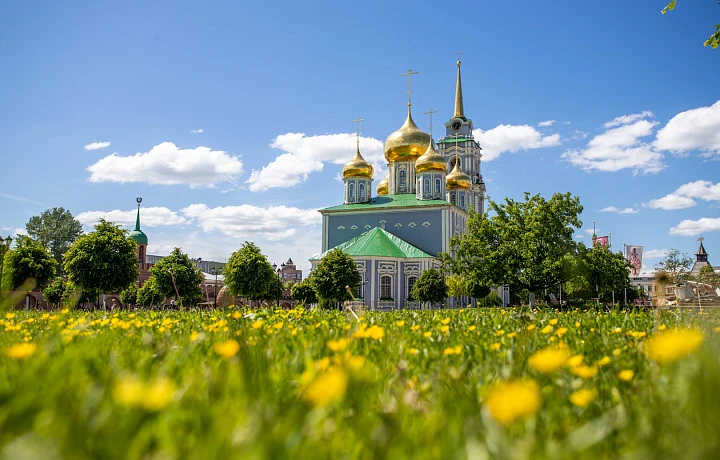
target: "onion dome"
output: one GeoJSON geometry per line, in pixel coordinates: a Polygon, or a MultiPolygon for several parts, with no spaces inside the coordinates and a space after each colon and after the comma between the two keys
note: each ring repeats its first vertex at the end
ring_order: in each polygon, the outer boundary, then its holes
{"type": "Polygon", "coordinates": [[[372,178],[374,170],[373,166],[362,157],[358,148],[353,159],[344,165],[342,172],[344,178],[352,178],[357,177],[368,178],[372,178]]]}
{"type": "Polygon", "coordinates": [[[133,231],[129,232],[128,236],[134,240],[136,244],[141,245],[141,244],[146,245],[148,244],[148,238],[146,234],[140,229],[140,214],[139,216],[141,198],[138,198],[138,208],[136,220],[136,225],[133,231]]]}
{"type": "Polygon", "coordinates": [[[470,190],[472,185],[470,177],[466,174],[462,172],[459,166],[459,161],[456,161],[453,170],[447,175],[446,180],[446,186],[448,190],[454,190],[458,189],[465,190],[470,190]]]}
{"type": "Polygon", "coordinates": [[[408,104],[408,113],[407,118],[401,128],[391,134],[385,139],[384,150],[385,157],[388,162],[394,162],[406,160],[416,160],[426,149],[431,140],[430,135],[422,131],[414,122],[411,116],[410,107],[408,104]]]}
{"type": "Polygon", "coordinates": [[[388,195],[389,187],[389,176],[387,176],[379,182],[376,189],[377,193],[378,196],[387,195],[388,195]]]}
{"type": "Polygon", "coordinates": [[[438,153],[433,140],[431,139],[428,147],[425,153],[415,162],[416,173],[419,173],[427,171],[433,171],[444,172],[446,169],[446,163],[444,157],[438,153]]]}

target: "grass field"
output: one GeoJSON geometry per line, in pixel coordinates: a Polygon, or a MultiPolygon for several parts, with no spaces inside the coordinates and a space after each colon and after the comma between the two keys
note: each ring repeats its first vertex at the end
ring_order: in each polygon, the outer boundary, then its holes
{"type": "Polygon", "coordinates": [[[295,310],[230,310],[178,312],[9,312],[2,319],[0,341],[0,457],[7,458],[464,458],[502,457],[509,458],[720,458],[720,314],[713,311],[676,312],[576,311],[570,312],[486,309],[360,313],[295,310]]]}

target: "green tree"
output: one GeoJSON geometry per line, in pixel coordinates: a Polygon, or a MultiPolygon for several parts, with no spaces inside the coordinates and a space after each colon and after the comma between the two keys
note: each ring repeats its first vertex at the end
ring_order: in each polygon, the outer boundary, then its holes
{"type": "Polygon", "coordinates": [[[621,252],[614,253],[604,246],[598,245],[588,249],[582,242],[578,247],[577,253],[574,259],[574,269],[566,288],[567,295],[573,298],[585,300],[596,297],[605,302],[612,302],[614,292],[617,300],[621,299],[625,289],[631,289],[629,277],[630,269],[630,264],[621,252]]]}
{"type": "Polygon", "coordinates": [[[98,292],[103,294],[121,291],[136,281],[138,274],[138,260],[135,252],[136,248],[136,243],[128,237],[126,232],[113,224],[101,219],[93,232],[80,236],[71,246],[65,255],[64,260],[65,270],[68,275],[68,279],[76,286],[86,292],[98,292]]]}
{"type": "Polygon", "coordinates": [[[7,253],[4,258],[3,277],[3,291],[10,291],[17,290],[21,288],[26,291],[26,300],[30,302],[27,296],[33,288],[43,289],[55,275],[55,267],[56,263],[46,248],[39,243],[26,236],[18,236],[16,246],[7,253]]]}
{"type": "Polygon", "coordinates": [[[73,308],[78,304],[92,303],[93,305],[97,305],[98,298],[100,294],[98,290],[85,290],[77,286],[70,281],[67,281],[65,287],[62,300],[67,307],[73,308]]]}
{"type": "Polygon", "coordinates": [[[434,268],[430,268],[422,273],[413,286],[412,291],[412,297],[418,301],[422,302],[439,303],[447,299],[448,295],[448,287],[444,276],[440,270],[434,268]]]}
{"type": "Polygon", "coordinates": [[[38,216],[32,216],[26,225],[26,229],[30,237],[41,244],[49,250],[57,264],[56,266],[57,274],[61,276],[63,268],[63,257],[71,245],[79,236],[83,234],[82,228],[82,224],[74,218],[70,212],[61,207],[54,207],[43,212],[38,216]]]}
{"type": "Polygon", "coordinates": [[[675,284],[675,298],[678,299],[678,286],[681,280],[682,276],[688,273],[693,263],[692,259],[686,254],[682,253],[677,249],[672,248],[666,255],[656,266],[656,269],[666,272],[670,278],[671,282],[675,284]]]}
{"type": "Polygon", "coordinates": [[[352,258],[338,249],[334,249],[326,254],[312,273],[310,278],[312,283],[316,290],[318,298],[323,305],[338,305],[338,303],[347,300],[352,300],[359,287],[361,280],[361,276],[357,269],[356,265],[352,258]]]}
{"type": "Polygon", "coordinates": [[[137,304],[149,307],[164,303],[165,296],[162,293],[158,287],[154,277],[151,276],[138,291],[136,300],[137,304]]]}
{"type": "Polygon", "coordinates": [[[300,302],[302,304],[313,304],[318,302],[317,294],[313,285],[306,280],[299,283],[293,285],[290,292],[292,297],[296,302],[300,302]]]}
{"type": "Polygon", "coordinates": [[[252,301],[265,299],[277,276],[271,265],[255,244],[251,242],[245,242],[239,250],[233,253],[225,266],[223,273],[225,285],[233,296],[244,297],[252,301]]]}
{"type": "Polygon", "coordinates": [[[66,287],[66,283],[63,277],[56,277],[45,289],[43,292],[43,295],[46,301],[55,306],[59,306],[63,298],[63,296],[66,287]]]}
{"type": "Polygon", "coordinates": [[[448,288],[448,295],[451,297],[459,297],[463,296],[468,295],[467,285],[466,280],[462,277],[458,275],[451,275],[444,278],[448,288]]]}
{"type": "Polygon", "coordinates": [[[120,298],[123,304],[128,305],[138,305],[137,297],[138,299],[138,290],[137,286],[133,283],[127,288],[120,292],[120,298]]]}
{"type": "MultiPolygon", "coordinates": [[[[714,31],[704,43],[704,46],[709,46],[713,49],[719,48],[720,44],[720,24],[716,24],[714,31]]],[[[677,1],[670,1],[661,11],[662,14],[666,14],[667,12],[675,9],[677,1]]],[[[720,4],[720,1],[717,3],[720,4]]]]}
{"type": "Polygon", "coordinates": [[[478,305],[486,308],[499,307],[503,305],[503,299],[498,295],[496,291],[490,290],[488,294],[484,297],[478,300],[478,305]]]}
{"type": "Polygon", "coordinates": [[[526,290],[531,293],[537,293],[566,281],[566,271],[564,267],[566,257],[575,253],[577,245],[572,239],[575,229],[582,225],[578,215],[583,211],[579,199],[568,194],[555,193],[549,201],[539,195],[525,194],[523,202],[506,198],[504,203],[489,202],[489,211],[494,214],[470,214],[466,233],[451,240],[452,253],[441,253],[441,258],[450,271],[474,282],[481,287],[509,285],[512,293],[526,290]]]}
{"type": "Polygon", "coordinates": [[[157,262],[150,270],[159,291],[164,297],[174,297],[179,296],[178,302],[181,305],[195,306],[203,300],[202,291],[200,286],[204,280],[204,276],[201,270],[197,269],[186,254],[182,252],[179,248],[174,248],[170,255],[164,257],[157,262]]]}

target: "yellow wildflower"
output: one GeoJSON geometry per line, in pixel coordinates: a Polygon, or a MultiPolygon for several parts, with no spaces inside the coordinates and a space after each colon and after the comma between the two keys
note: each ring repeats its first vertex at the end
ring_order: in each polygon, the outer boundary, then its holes
{"type": "Polygon", "coordinates": [[[475,325],[471,325],[473,326],[468,327],[468,331],[470,332],[475,331],[477,327],[475,325]]]}
{"type": "Polygon", "coordinates": [[[565,365],[570,355],[569,351],[563,347],[549,347],[534,353],[528,360],[528,364],[537,371],[544,373],[550,373],[558,370],[565,365]]]}
{"type": "Polygon", "coordinates": [[[556,318],[552,318],[554,319],[550,319],[549,322],[550,325],[556,325],[558,323],[558,319],[556,318]]]}
{"type": "Polygon", "coordinates": [[[620,380],[627,381],[631,380],[634,376],[634,371],[632,370],[623,370],[618,373],[618,377],[620,380]]]}
{"type": "Polygon", "coordinates": [[[16,314],[14,313],[6,313],[5,318],[7,319],[11,319],[15,318],[16,314]]]}
{"type": "Polygon", "coordinates": [[[412,355],[415,355],[419,353],[419,350],[416,348],[410,348],[409,350],[408,348],[408,353],[412,355]]]}
{"type": "Polygon", "coordinates": [[[704,337],[702,331],[693,328],[685,329],[674,328],[654,335],[646,341],[644,351],[652,359],[660,363],[671,363],[689,355],[695,351],[703,341],[704,337]]]}
{"type": "Polygon", "coordinates": [[[498,330],[497,332],[496,330],[495,336],[501,336],[505,334],[505,331],[503,330],[498,330]]]}
{"type": "Polygon", "coordinates": [[[428,332],[424,332],[423,335],[426,339],[427,338],[431,337],[432,333],[431,331],[426,331],[428,332]]]}
{"type": "Polygon", "coordinates": [[[169,380],[165,378],[159,378],[148,385],[145,389],[145,393],[143,397],[142,406],[149,411],[157,411],[168,405],[172,400],[175,390],[174,384],[169,380]]]}
{"type": "Polygon", "coordinates": [[[541,331],[541,333],[546,334],[550,333],[553,329],[554,328],[550,325],[546,325],[541,331]]]}
{"type": "Polygon", "coordinates": [[[342,339],[334,340],[329,340],[327,343],[327,347],[332,351],[337,352],[342,351],[346,348],[349,343],[349,339],[341,338],[342,339]]]}
{"type": "Polygon", "coordinates": [[[570,371],[575,375],[585,379],[593,378],[597,375],[598,371],[597,367],[582,366],[571,367],[570,371]]]}
{"type": "Polygon", "coordinates": [[[490,349],[495,351],[500,349],[501,345],[500,343],[496,342],[490,346],[490,349]]]}
{"type": "Polygon", "coordinates": [[[237,354],[240,348],[240,346],[238,342],[232,339],[221,343],[215,343],[214,348],[215,352],[227,359],[231,358],[237,354]]]}
{"type": "Polygon", "coordinates": [[[16,344],[5,350],[4,354],[9,357],[15,359],[25,359],[29,357],[35,353],[37,349],[37,345],[30,343],[19,343],[21,344],[16,344]]]}
{"type": "Polygon", "coordinates": [[[619,349],[614,349],[612,353],[614,357],[615,356],[619,356],[621,354],[621,350],[619,349]]]}
{"type": "Polygon", "coordinates": [[[611,362],[611,358],[608,356],[604,356],[599,360],[598,360],[596,364],[599,366],[604,366],[610,363],[611,362]]]}
{"type": "Polygon", "coordinates": [[[337,368],[331,368],[326,372],[321,374],[309,385],[304,394],[305,399],[315,406],[326,406],[342,399],[346,391],[348,383],[348,376],[344,370],[337,368]]]}
{"type": "Polygon", "coordinates": [[[395,323],[397,327],[403,327],[405,325],[405,321],[404,320],[400,320],[395,323]]]}
{"type": "Polygon", "coordinates": [[[569,398],[572,404],[579,407],[585,407],[592,401],[597,397],[595,391],[588,389],[581,389],[572,393],[569,398]]]}
{"type": "Polygon", "coordinates": [[[658,330],[662,331],[666,329],[666,325],[660,325],[658,328],[658,330]]]}
{"type": "Polygon", "coordinates": [[[575,327],[578,328],[581,326],[581,323],[577,321],[575,323],[575,327]]]}
{"type": "Polygon", "coordinates": [[[567,363],[569,367],[575,367],[581,365],[583,361],[584,357],[582,354],[578,354],[573,356],[569,358],[567,363]]]}
{"type": "Polygon", "coordinates": [[[556,332],[556,333],[558,337],[562,337],[568,330],[568,328],[564,327],[560,327],[556,332]]]}
{"type": "Polygon", "coordinates": [[[720,326],[715,326],[717,327],[714,327],[713,331],[716,332],[720,332],[720,326]]]}
{"type": "Polygon", "coordinates": [[[60,313],[63,314],[67,314],[69,311],[69,309],[67,308],[65,308],[61,310],[60,313]]]}
{"type": "Polygon", "coordinates": [[[282,329],[284,327],[284,323],[282,322],[278,322],[273,325],[274,328],[278,330],[282,329]]]}
{"type": "Polygon", "coordinates": [[[447,333],[449,330],[449,326],[447,325],[443,325],[442,327],[441,325],[440,331],[443,333],[447,333]]]}
{"type": "Polygon", "coordinates": [[[262,326],[264,321],[262,320],[257,320],[252,323],[252,328],[255,329],[260,329],[262,326]]]}
{"type": "Polygon", "coordinates": [[[511,339],[513,338],[517,335],[516,332],[510,332],[512,333],[507,334],[507,338],[511,339]]]}
{"type": "Polygon", "coordinates": [[[451,318],[447,317],[443,319],[442,318],[441,322],[444,326],[445,325],[449,324],[450,320],[450,319],[451,318]]]}
{"type": "Polygon", "coordinates": [[[381,326],[374,325],[367,329],[367,336],[370,338],[377,340],[381,339],[384,335],[384,330],[381,326]]]}
{"type": "Polygon", "coordinates": [[[116,384],[113,394],[116,401],[122,405],[130,407],[134,406],[138,406],[142,404],[143,397],[145,390],[144,385],[134,377],[125,377],[116,384]]]}
{"type": "Polygon", "coordinates": [[[190,341],[193,342],[197,340],[199,336],[199,333],[196,331],[195,331],[191,333],[190,337],[190,341]]]}
{"type": "Polygon", "coordinates": [[[416,331],[420,329],[420,326],[416,324],[416,325],[411,326],[411,331],[416,331]]]}
{"type": "Polygon", "coordinates": [[[516,420],[534,415],[539,409],[541,402],[541,397],[539,388],[536,382],[532,380],[518,380],[516,381],[505,381],[497,383],[489,389],[486,400],[486,404],[493,419],[503,425],[506,425],[516,420]]]}
{"type": "Polygon", "coordinates": [[[532,324],[527,326],[527,330],[530,331],[534,330],[536,327],[536,325],[532,324]]]}

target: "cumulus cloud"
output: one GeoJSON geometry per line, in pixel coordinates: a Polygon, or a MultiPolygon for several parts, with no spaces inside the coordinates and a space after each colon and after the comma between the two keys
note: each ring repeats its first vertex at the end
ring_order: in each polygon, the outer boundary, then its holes
{"type": "Polygon", "coordinates": [[[237,238],[260,238],[271,241],[286,239],[298,235],[301,228],[317,226],[321,223],[321,215],[314,209],[304,209],[282,206],[271,206],[266,208],[249,205],[229,206],[211,208],[204,204],[193,204],[179,211],[186,217],[195,221],[203,230],[207,232],[216,230],[229,236],[237,238]]]}
{"type": "Polygon", "coordinates": [[[676,226],[671,228],[669,232],[671,235],[696,236],[705,233],[716,231],[720,231],[720,218],[701,218],[697,220],[683,220],[676,226]]]}
{"type": "MultiPolygon", "coordinates": [[[[76,219],[85,225],[92,226],[98,223],[101,218],[111,222],[125,226],[133,226],[136,220],[137,210],[114,210],[110,211],[89,211],[83,212],[77,215],[76,219]]],[[[141,211],[141,227],[151,227],[177,225],[186,223],[187,219],[179,215],[175,212],[165,207],[144,207],[141,211]]]]}
{"type": "Polygon", "coordinates": [[[622,209],[620,209],[614,206],[609,206],[607,207],[602,209],[601,212],[615,212],[619,214],[634,214],[639,212],[639,211],[635,209],[630,207],[622,209]]]}
{"type": "Polygon", "coordinates": [[[621,116],[605,124],[607,130],[591,139],[584,150],[567,150],[562,156],[572,164],[586,170],[594,170],[606,172],[613,172],[625,169],[631,169],[633,174],[642,173],[655,173],[665,168],[662,155],[653,149],[650,144],[642,141],[643,138],[652,134],[657,122],[647,120],[639,118],[651,116],[652,112],[645,112],[638,114],[621,116]]]}
{"type": "Polygon", "coordinates": [[[652,200],[648,203],[648,207],[659,209],[672,210],[689,208],[697,204],[695,199],[707,201],[716,201],[720,202],[720,182],[714,185],[711,181],[699,180],[682,185],[673,192],[661,198],[652,200]]]}
{"type": "Polygon", "coordinates": [[[644,111],[638,114],[622,115],[604,124],[604,128],[610,128],[634,123],[635,121],[648,118],[654,118],[653,112],[649,111],[644,111]]]}
{"type": "Polygon", "coordinates": [[[84,146],[84,150],[85,149],[89,151],[97,150],[105,148],[111,145],[111,143],[106,141],[104,142],[93,142],[84,146]]]}
{"type": "Polygon", "coordinates": [[[526,125],[504,125],[504,124],[488,130],[477,129],[473,131],[474,139],[482,146],[483,161],[491,161],[505,152],[514,152],[547,147],[556,146],[560,144],[560,134],[553,134],[545,136],[532,126],[526,125]]]}
{"type": "Polygon", "coordinates": [[[201,128],[197,128],[199,129],[194,129],[190,131],[191,133],[196,134],[202,133],[205,131],[201,128]]]}
{"type": "Polygon", "coordinates": [[[659,130],[654,144],[657,149],[670,151],[679,155],[694,150],[698,150],[709,155],[720,155],[720,99],[711,106],[696,108],[682,112],[674,116],[663,128],[659,130]]]}
{"type": "Polygon", "coordinates": [[[173,142],[163,142],[147,152],[124,157],[114,153],[101,159],[86,169],[91,173],[89,182],[143,182],[151,184],[162,184],[166,185],[185,184],[191,187],[213,187],[219,183],[233,181],[242,171],[242,163],[238,157],[232,156],[223,151],[214,151],[207,147],[200,146],[193,149],[179,149],[173,142]]]}
{"type": "Polygon", "coordinates": [[[546,121],[542,121],[538,123],[538,126],[541,127],[547,127],[551,126],[556,123],[556,120],[548,120],[546,121]]]}
{"type": "Polygon", "coordinates": [[[643,252],[643,259],[653,259],[662,258],[666,256],[669,251],[668,249],[650,249],[652,250],[647,250],[643,252]]]}
{"type": "MultiPolygon", "coordinates": [[[[347,133],[325,135],[307,136],[303,133],[287,133],[276,137],[270,146],[284,152],[260,170],[253,170],[248,181],[250,190],[259,192],[272,188],[279,188],[290,187],[306,180],[311,173],[322,171],[325,163],[330,163],[338,165],[346,163],[353,157],[356,147],[356,135],[347,133]]],[[[386,161],[384,157],[382,142],[376,139],[360,137],[360,151],[364,158],[374,166],[375,170],[374,178],[379,181],[384,176],[386,161]]]]}

